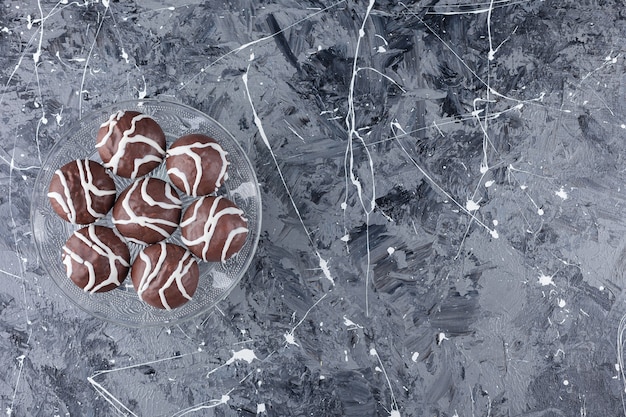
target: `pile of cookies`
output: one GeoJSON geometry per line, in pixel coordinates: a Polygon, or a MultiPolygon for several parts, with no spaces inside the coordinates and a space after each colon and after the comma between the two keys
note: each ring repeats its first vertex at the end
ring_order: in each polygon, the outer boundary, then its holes
{"type": "Polygon", "coordinates": [[[87,159],[71,161],[56,171],[49,185],[48,197],[54,212],[67,222],[84,226],[72,234],[63,247],[61,256],[68,276],[77,286],[90,293],[109,291],[120,286],[129,274],[140,299],[153,307],[169,310],[181,306],[191,299],[197,288],[199,280],[198,262],[224,262],[240,251],[248,236],[248,225],[243,211],[230,199],[214,195],[228,178],[228,154],[217,141],[206,135],[194,133],[180,137],[167,149],[164,131],[152,117],[135,111],[119,111],[109,117],[98,129],[95,145],[103,163],[87,159]],[[134,181],[118,195],[114,179],[115,174],[134,181]],[[168,181],[148,175],[164,162],[168,181]],[[183,247],[166,240],[180,227],[183,247]],[[141,245],[142,249],[132,262],[128,242],[141,245]],[[179,192],[196,198],[184,211],[179,192]],[[93,224],[110,213],[114,227],[93,224]]]}

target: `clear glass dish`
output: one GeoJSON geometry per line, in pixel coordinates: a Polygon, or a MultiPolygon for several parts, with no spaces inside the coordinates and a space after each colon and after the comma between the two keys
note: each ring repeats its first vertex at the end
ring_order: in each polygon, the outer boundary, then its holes
{"type": "MultiPolygon", "coordinates": [[[[39,257],[50,276],[66,296],[79,307],[94,316],[118,324],[133,327],[172,325],[207,312],[228,295],[245,273],[253,258],[259,240],[261,217],[261,200],[259,187],[253,167],[243,150],[232,135],[217,122],[200,111],[181,104],[159,100],[146,99],[122,102],[102,108],[77,121],[53,147],[35,182],[31,207],[31,225],[39,257]],[[217,193],[231,199],[243,210],[248,221],[249,233],[245,244],[237,255],[223,263],[208,263],[199,261],[200,281],[193,299],[179,308],[168,311],[151,307],[139,299],[128,276],[119,288],[101,294],[90,294],[77,287],[67,276],[61,260],[61,249],[70,235],[80,227],[66,222],[58,217],[52,209],[47,196],[49,183],[55,171],[67,162],[77,159],[86,158],[102,162],[95,147],[96,132],[109,116],[119,110],[135,110],[151,116],[159,123],[166,135],[168,146],[180,136],[192,133],[203,133],[217,140],[229,154],[228,158],[230,163],[227,180],[217,193]]],[[[118,196],[133,180],[115,176],[118,196]]],[[[149,175],[168,180],[163,163],[149,175]]],[[[167,240],[182,246],[179,229],[167,240]]],[[[105,218],[98,220],[95,224],[112,226],[110,212],[105,218]]],[[[132,260],[142,247],[129,242],[132,260]]],[[[194,199],[179,192],[185,209],[194,199]]]]}

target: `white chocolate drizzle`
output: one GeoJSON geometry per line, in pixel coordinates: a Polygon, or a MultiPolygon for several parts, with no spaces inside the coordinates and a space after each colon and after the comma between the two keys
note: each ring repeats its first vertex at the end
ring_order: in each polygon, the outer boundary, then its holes
{"type": "MultiPolygon", "coordinates": [[[[186,250],[183,256],[179,259],[175,269],[157,291],[162,305],[167,310],[172,310],[165,295],[165,291],[175,284],[181,295],[188,300],[191,300],[191,296],[187,291],[183,283],[183,279],[189,272],[195,262],[190,252],[186,250]]],[[[158,278],[164,262],[168,257],[168,252],[166,242],[159,242],[160,250],[159,256],[155,265],[153,266],[148,255],[146,255],[144,251],[140,251],[139,258],[145,265],[137,290],[139,298],[143,300],[143,293],[153,285],[153,282],[158,278]]]]}
{"type": "Polygon", "coordinates": [[[94,293],[102,288],[112,284],[119,286],[124,277],[120,277],[118,268],[115,262],[119,262],[124,267],[130,267],[129,262],[123,257],[115,254],[111,248],[105,244],[97,237],[95,224],[87,227],[88,236],[85,236],[77,230],[73,235],[99,255],[104,257],[108,260],[109,266],[109,273],[108,277],[96,286],[97,278],[93,263],[84,259],[77,253],[71,250],[65,244],[62,249],[64,254],[63,259],[63,263],[66,267],[66,273],[69,278],[74,271],[73,262],[82,265],[88,270],[88,283],[82,288],[86,292],[94,293]]]}
{"type": "MultiPolygon", "coordinates": [[[[139,158],[134,161],[134,169],[130,178],[135,178],[139,169],[143,164],[154,161],[161,162],[165,154],[165,150],[154,139],[135,133],[139,121],[145,119],[153,120],[150,116],[143,114],[138,114],[131,119],[131,124],[130,128],[123,132],[115,151],[108,162],[103,163],[104,166],[111,169],[116,175],[118,169],[119,163],[126,153],[126,148],[128,144],[135,143],[145,143],[157,151],[160,156],[153,155],[149,157],[139,158]]],[[[96,148],[104,146],[111,138],[116,125],[126,112],[121,110],[110,116],[107,122],[103,123],[99,128],[107,128],[107,132],[97,144],[96,142],[96,148]]]]}
{"type": "Polygon", "coordinates": [[[136,158],[133,163],[134,163],[134,168],[131,174],[130,178],[135,178],[139,175],[139,171],[144,164],[152,162],[156,162],[160,164],[162,162],[163,158],[159,156],[155,155],[147,155],[141,158],[136,158]]]}
{"type": "Polygon", "coordinates": [[[237,235],[243,234],[247,234],[248,232],[248,228],[244,227],[239,227],[230,231],[228,236],[224,244],[223,251],[222,249],[221,259],[223,263],[226,260],[228,252],[232,243],[232,242],[237,235]]]}
{"type": "MultiPolygon", "coordinates": [[[[116,225],[121,225],[134,224],[151,229],[161,234],[164,238],[168,238],[172,234],[163,228],[169,226],[174,228],[178,228],[178,223],[162,219],[138,215],[134,212],[130,205],[131,198],[139,186],[140,188],[140,195],[142,200],[151,206],[157,206],[166,210],[173,209],[182,209],[182,201],[173,194],[173,189],[169,183],[163,182],[165,186],[165,198],[169,201],[156,201],[147,191],[148,182],[155,179],[147,177],[133,183],[130,188],[121,201],[122,206],[128,219],[120,219],[116,217],[112,217],[112,222],[116,225]]],[[[144,245],[148,243],[131,237],[125,237],[129,240],[144,245]]]]}
{"type": "MultiPolygon", "coordinates": [[[[208,252],[210,248],[212,239],[220,220],[223,216],[232,215],[240,216],[243,219],[244,212],[237,207],[229,206],[217,211],[219,204],[223,196],[215,197],[203,228],[203,233],[195,239],[191,240],[187,239],[183,236],[180,237],[184,244],[188,246],[202,245],[202,259],[206,261],[208,252]]],[[[247,227],[237,227],[230,231],[228,236],[224,244],[221,255],[221,261],[225,262],[227,253],[234,238],[239,234],[248,233],[247,227]]],[[[203,197],[196,202],[191,216],[180,224],[182,228],[198,220],[198,212],[204,201],[207,197],[203,197]]]]}
{"type": "MultiPolygon", "coordinates": [[[[107,212],[99,212],[94,208],[93,203],[92,194],[98,197],[102,197],[116,194],[116,190],[104,190],[97,187],[94,183],[94,178],[89,159],[83,160],[75,160],[78,169],[80,181],[83,191],[86,209],[92,217],[97,219],[105,216],[107,212]]],[[[56,201],[61,207],[64,213],[66,213],[68,221],[76,224],[77,212],[74,202],[76,194],[73,195],[66,178],[61,169],[57,169],[54,175],[58,176],[63,189],[63,194],[56,192],[48,192],[48,197],[56,201]]]]}
{"type": "Polygon", "coordinates": [[[168,156],[179,156],[183,155],[193,159],[196,172],[193,187],[191,187],[188,176],[176,168],[172,168],[167,171],[168,175],[174,175],[180,178],[183,183],[186,194],[193,196],[198,196],[198,188],[203,177],[204,173],[201,156],[195,151],[196,149],[211,148],[219,154],[221,159],[221,164],[220,171],[215,183],[215,189],[221,187],[223,181],[227,180],[227,168],[229,164],[227,160],[228,152],[224,150],[220,144],[212,142],[196,142],[186,145],[175,146],[169,149],[168,156]]]}

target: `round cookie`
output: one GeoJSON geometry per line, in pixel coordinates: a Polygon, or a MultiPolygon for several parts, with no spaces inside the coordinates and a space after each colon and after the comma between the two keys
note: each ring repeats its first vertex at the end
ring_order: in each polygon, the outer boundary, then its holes
{"type": "Polygon", "coordinates": [[[169,310],[181,306],[191,299],[197,288],[199,280],[199,268],[197,262],[187,249],[172,243],[161,242],[145,248],[139,253],[131,268],[131,279],[140,299],[154,307],[169,310]]]}
{"type": "Polygon", "coordinates": [[[126,277],[130,266],[130,252],[128,246],[112,228],[95,225],[90,225],[74,232],[66,242],[62,249],[62,261],[66,268],[66,274],[77,286],[90,293],[106,292],[119,287],[126,277]]]}
{"type": "Polygon", "coordinates": [[[160,179],[152,177],[145,177],[134,182],[120,194],[113,208],[112,215],[112,222],[121,234],[130,241],[146,245],[158,242],[171,236],[178,226],[182,211],[182,203],[173,187],[168,183],[160,179]]]}
{"type": "Polygon", "coordinates": [[[166,160],[167,173],[172,183],[187,194],[195,197],[214,193],[227,179],[227,168],[229,164],[226,158],[228,154],[217,141],[207,136],[200,134],[190,134],[178,138],[167,151],[166,160]]]}
{"type": "Polygon", "coordinates": [[[74,224],[89,224],[106,215],[115,202],[116,188],[114,181],[104,167],[97,162],[86,159],[80,159],[67,163],[55,172],[49,186],[48,198],[53,209],[62,219],[74,224]]]}
{"type": "Polygon", "coordinates": [[[135,111],[120,111],[110,116],[107,122],[103,123],[97,133],[96,146],[105,167],[110,169],[117,175],[128,178],[136,178],[145,175],[157,167],[163,160],[165,156],[166,140],[164,132],[156,121],[149,116],[135,111]]]}
{"type": "Polygon", "coordinates": [[[205,196],[193,202],[186,210],[180,223],[183,242],[193,254],[205,261],[218,262],[223,262],[239,252],[245,243],[248,232],[247,221],[243,216],[243,211],[233,202],[222,196],[205,196]]]}

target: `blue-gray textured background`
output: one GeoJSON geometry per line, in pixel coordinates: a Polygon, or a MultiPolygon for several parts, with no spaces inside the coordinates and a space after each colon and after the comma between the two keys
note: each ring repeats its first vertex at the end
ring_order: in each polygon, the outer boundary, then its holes
{"type": "Polygon", "coordinates": [[[0,5],[0,326],[0,411],[11,416],[424,416],[624,416],[623,339],[624,326],[624,237],[626,118],[624,79],[625,9],[622,1],[537,0],[451,1],[340,1],[290,0],[178,1],[4,0],[0,5]],[[53,144],[63,139],[63,130],[90,111],[119,100],[145,97],[174,99],[208,113],[232,132],[254,163],[262,190],[264,217],[258,255],[238,288],[211,313],[180,326],[155,329],[127,329],[89,317],[63,297],[36,257],[29,219],[30,198],[36,176],[53,144]]]}

